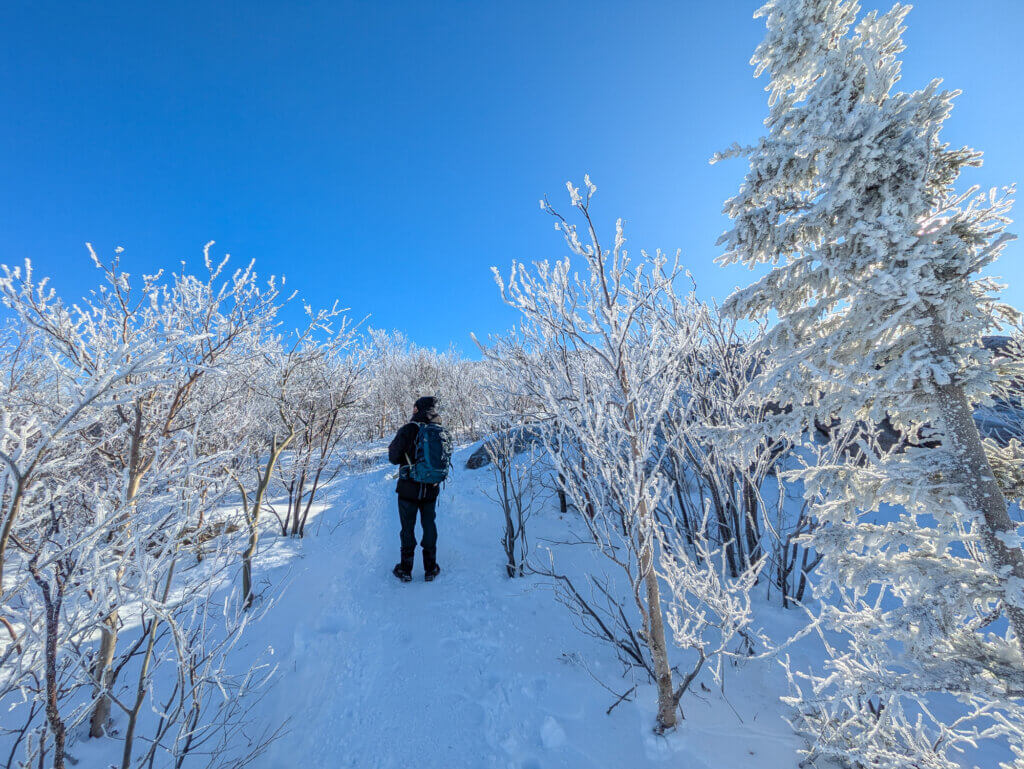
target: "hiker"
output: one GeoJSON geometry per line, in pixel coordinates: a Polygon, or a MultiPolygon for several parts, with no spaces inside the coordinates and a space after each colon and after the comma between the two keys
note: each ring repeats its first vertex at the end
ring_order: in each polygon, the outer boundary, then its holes
{"type": "Polygon", "coordinates": [[[426,581],[431,581],[441,572],[436,560],[437,530],[435,520],[436,504],[441,482],[446,479],[450,463],[451,445],[449,434],[441,425],[437,412],[437,403],[435,397],[425,396],[415,401],[411,421],[399,429],[389,446],[389,462],[400,466],[396,490],[401,524],[401,561],[393,568],[393,574],[403,582],[411,581],[416,544],[415,527],[418,511],[422,530],[423,563],[426,581]]]}

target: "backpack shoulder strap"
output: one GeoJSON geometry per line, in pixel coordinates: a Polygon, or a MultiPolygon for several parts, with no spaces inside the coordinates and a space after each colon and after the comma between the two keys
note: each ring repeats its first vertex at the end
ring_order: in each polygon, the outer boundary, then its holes
{"type": "MultiPolygon", "coordinates": [[[[417,427],[416,434],[411,437],[414,442],[418,436],[419,432],[419,424],[413,421],[410,421],[405,424],[402,429],[411,426],[417,427]]],[[[413,464],[413,460],[409,456],[407,451],[404,456],[409,467],[413,464]]],[[[413,445],[413,450],[415,450],[415,445],[413,445]]]]}

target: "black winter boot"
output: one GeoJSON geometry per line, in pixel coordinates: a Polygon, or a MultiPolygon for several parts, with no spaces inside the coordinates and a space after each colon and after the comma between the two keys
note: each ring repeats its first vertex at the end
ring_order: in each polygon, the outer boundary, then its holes
{"type": "Polygon", "coordinates": [[[429,582],[433,580],[441,571],[439,566],[435,562],[433,565],[426,568],[425,571],[425,581],[429,582]]]}
{"type": "Polygon", "coordinates": [[[397,563],[392,572],[396,578],[403,582],[411,582],[412,578],[411,570],[403,566],[403,563],[397,563]]]}

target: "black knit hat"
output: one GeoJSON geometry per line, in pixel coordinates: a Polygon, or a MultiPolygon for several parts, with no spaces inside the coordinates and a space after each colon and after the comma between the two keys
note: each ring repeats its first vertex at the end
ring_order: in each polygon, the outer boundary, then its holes
{"type": "Polygon", "coordinates": [[[436,407],[436,399],[432,396],[424,396],[416,399],[414,406],[418,413],[427,414],[435,411],[436,407]]]}

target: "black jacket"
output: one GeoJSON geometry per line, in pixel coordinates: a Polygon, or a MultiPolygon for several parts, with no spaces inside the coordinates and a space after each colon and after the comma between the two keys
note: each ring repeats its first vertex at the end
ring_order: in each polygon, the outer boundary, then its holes
{"type": "Polygon", "coordinates": [[[399,429],[389,446],[388,451],[389,461],[393,464],[400,466],[399,477],[396,487],[396,491],[400,498],[414,500],[435,500],[439,493],[439,484],[423,484],[403,476],[407,473],[407,469],[414,460],[416,438],[418,433],[418,424],[439,423],[437,419],[428,414],[424,416],[418,413],[413,416],[412,421],[399,429]]]}

